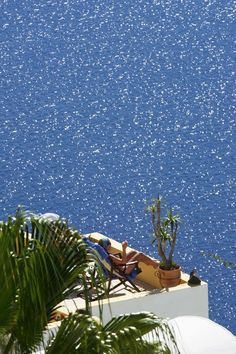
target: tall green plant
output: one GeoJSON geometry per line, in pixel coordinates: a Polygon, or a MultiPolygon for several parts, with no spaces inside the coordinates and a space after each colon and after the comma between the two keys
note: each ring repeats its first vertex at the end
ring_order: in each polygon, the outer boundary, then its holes
{"type": "Polygon", "coordinates": [[[58,330],[54,333],[48,332],[48,324],[53,318],[55,310],[59,302],[65,299],[74,289],[78,276],[85,281],[85,273],[91,259],[78,232],[73,230],[62,220],[54,222],[45,221],[36,216],[27,216],[22,209],[18,209],[15,217],[9,217],[7,222],[0,223],[0,282],[1,286],[0,299],[0,353],[5,354],[31,353],[43,344],[45,353],[56,354],[72,354],[81,353],[86,354],[141,353],[162,353],[166,352],[159,339],[160,330],[162,338],[173,341],[173,337],[167,325],[155,315],[148,313],[139,313],[120,316],[111,320],[108,324],[104,325],[92,317],[88,294],[84,286],[85,297],[88,305],[85,309],[79,310],[62,321],[58,330]],[[142,339],[143,336],[151,331],[157,332],[153,342],[142,339]]]}
{"type": "Polygon", "coordinates": [[[158,253],[161,258],[161,267],[167,269],[171,269],[177,267],[173,259],[175,247],[176,245],[177,235],[180,219],[178,215],[174,215],[171,209],[167,211],[166,217],[162,218],[161,215],[161,197],[157,197],[159,198],[154,199],[154,203],[148,207],[149,212],[151,213],[151,217],[153,230],[153,234],[154,238],[153,242],[157,242],[157,247],[158,253]]]}

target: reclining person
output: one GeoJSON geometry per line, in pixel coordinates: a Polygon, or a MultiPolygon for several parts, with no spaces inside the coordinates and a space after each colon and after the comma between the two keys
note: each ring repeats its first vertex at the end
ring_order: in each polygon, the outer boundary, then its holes
{"type": "MultiPolygon", "coordinates": [[[[125,252],[128,246],[128,242],[123,240],[122,245],[122,253],[121,258],[111,253],[110,254],[111,246],[111,242],[108,237],[104,237],[99,240],[98,244],[103,247],[105,251],[109,254],[109,256],[113,263],[118,265],[125,264],[130,262],[142,262],[155,268],[157,268],[158,264],[155,260],[141,252],[139,252],[135,250],[130,250],[129,252],[125,252]]],[[[128,265],[125,270],[125,274],[129,274],[132,272],[136,265],[135,264],[128,265]]]]}
{"type": "Polygon", "coordinates": [[[90,254],[95,256],[95,260],[102,267],[105,276],[108,281],[108,292],[115,290],[118,286],[123,285],[127,286],[126,282],[128,281],[128,286],[135,290],[135,291],[140,292],[140,290],[133,281],[142,270],[138,266],[138,261],[143,261],[147,264],[150,264],[156,267],[157,263],[153,260],[138,252],[133,251],[126,253],[126,249],[128,245],[127,241],[122,243],[122,257],[120,258],[114,254],[108,252],[111,247],[111,243],[108,238],[104,238],[97,243],[92,241],[89,237],[84,236],[82,239],[84,241],[87,250],[90,254]],[[113,278],[120,280],[120,281],[112,287],[111,282],[113,278]]]}

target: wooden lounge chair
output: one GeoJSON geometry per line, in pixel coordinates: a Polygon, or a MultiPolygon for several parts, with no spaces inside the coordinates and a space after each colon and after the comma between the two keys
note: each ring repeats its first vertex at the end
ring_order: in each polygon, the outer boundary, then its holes
{"type": "MultiPolygon", "coordinates": [[[[113,291],[121,286],[125,287],[129,291],[133,291],[140,292],[140,290],[133,281],[141,271],[138,265],[138,261],[123,263],[118,265],[114,263],[111,259],[109,255],[104,249],[103,247],[98,244],[93,242],[87,238],[83,238],[85,243],[89,254],[93,255],[94,258],[102,270],[105,277],[107,281],[107,286],[106,291],[109,296],[113,291]],[[127,266],[134,265],[134,269],[128,274],[126,272],[127,266]],[[115,284],[111,284],[113,279],[119,280],[115,284]]],[[[102,294],[100,297],[104,296],[106,294],[102,294]]],[[[94,271],[96,271],[96,267],[95,265],[94,271]]]]}

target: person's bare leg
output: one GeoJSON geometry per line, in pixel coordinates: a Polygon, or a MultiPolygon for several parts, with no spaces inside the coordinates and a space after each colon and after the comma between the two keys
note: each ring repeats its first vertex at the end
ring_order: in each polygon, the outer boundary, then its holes
{"type": "Polygon", "coordinates": [[[140,252],[134,251],[136,250],[132,250],[130,251],[126,254],[126,261],[128,262],[140,252]]]}
{"type": "MultiPolygon", "coordinates": [[[[127,262],[129,262],[136,261],[145,263],[145,264],[153,266],[155,268],[157,268],[158,264],[156,261],[148,256],[141,252],[134,251],[130,251],[127,255],[127,262]]],[[[135,267],[135,265],[131,265],[126,268],[126,273],[129,274],[135,267]]]]}
{"type": "Polygon", "coordinates": [[[143,252],[131,251],[127,254],[127,261],[133,261],[138,260],[136,261],[142,262],[148,265],[150,265],[154,267],[156,267],[158,263],[157,262],[157,261],[146,255],[143,252]]]}

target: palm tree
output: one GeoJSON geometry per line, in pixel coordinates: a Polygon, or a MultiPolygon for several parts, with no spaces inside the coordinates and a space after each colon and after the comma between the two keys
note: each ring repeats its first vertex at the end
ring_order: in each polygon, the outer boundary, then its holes
{"type": "Polygon", "coordinates": [[[166,353],[167,347],[163,344],[163,338],[173,342],[173,337],[167,324],[156,316],[150,313],[139,313],[123,315],[113,319],[105,325],[102,324],[102,317],[98,322],[91,314],[90,302],[84,286],[87,309],[81,309],[62,320],[56,332],[52,333],[48,330],[48,323],[54,319],[56,306],[73,292],[79,277],[85,284],[85,276],[91,256],[86,250],[85,245],[78,231],[71,229],[66,222],[61,219],[53,222],[43,220],[38,216],[26,214],[22,208],[18,208],[15,216],[0,224],[0,282],[1,286],[0,299],[0,352],[4,354],[31,353],[43,346],[45,353],[55,354],[98,353],[166,353]],[[143,340],[143,336],[153,330],[156,336],[152,341],[143,340]],[[162,342],[158,339],[161,332],[162,342]]]}

